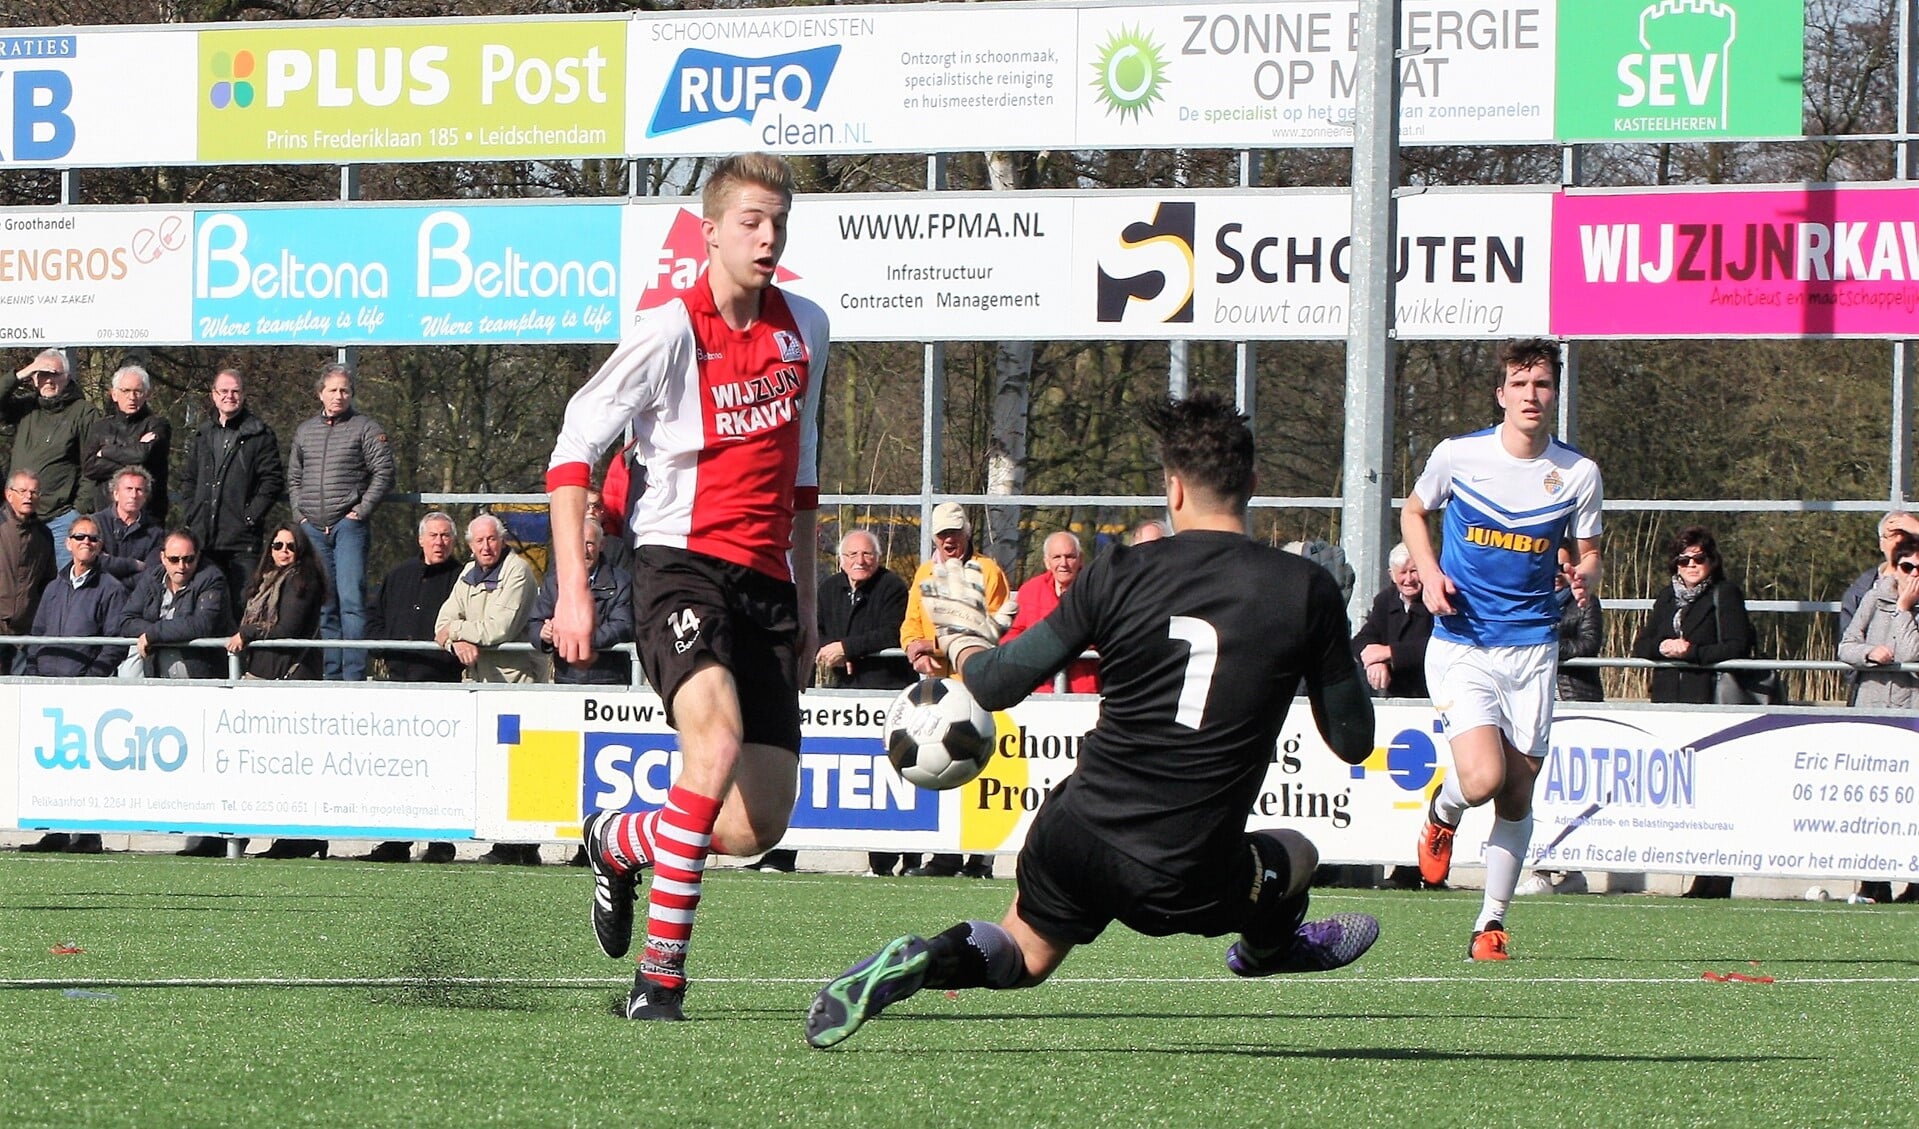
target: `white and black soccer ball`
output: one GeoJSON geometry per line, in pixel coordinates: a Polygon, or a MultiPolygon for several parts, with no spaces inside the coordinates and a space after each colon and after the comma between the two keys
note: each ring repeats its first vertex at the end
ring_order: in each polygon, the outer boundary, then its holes
{"type": "Polygon", "coordinates": [[[926,678],[900,692],[888,709],[885,726],[885,748],[891,764],[904,780],[924,790],[947,790],[961,786],[978,777],[993,754],[996,741],[995,723],[992,714],[979,705],[963,684],[953,679],[926,678]]]}

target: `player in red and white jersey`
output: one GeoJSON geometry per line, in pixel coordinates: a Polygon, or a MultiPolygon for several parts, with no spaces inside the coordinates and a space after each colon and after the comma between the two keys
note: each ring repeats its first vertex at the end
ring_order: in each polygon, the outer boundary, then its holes
{"type": "Polygon", "coordinates": [[[659,811],[589,813],[583,828],[595,885],[593,928],[604,952],[618,958],[630,948],[637,884],[645,868],[654,869],[646,936],[626,1014],[633,1019],[682,1019],[687,949],[708,854],[754,855],[776,844],[786,829],[796,796],[799,737],[798,691],[815,649],[818,406],[827,363],[829,323],[819,306],[771,285],[785,244],[794,177],[784,160],[748,153],[719,162],[704,189],[702,224],[709,265],[691,287],[645,317],[570,404],[547,471],[558,592],[554,648],[569,664],[591,661],[594,623],[581,543],[590,468],[631,423],[645,472],[644,492],[633,512],[637,643],[643,668],[679,736],[683,765],[659,811]]]}

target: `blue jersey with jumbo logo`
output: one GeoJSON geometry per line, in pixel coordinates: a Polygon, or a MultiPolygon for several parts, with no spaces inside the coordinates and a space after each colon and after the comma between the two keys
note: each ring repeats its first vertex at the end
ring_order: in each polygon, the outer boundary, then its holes
{"type": "Polygon", "coordinates": [[[1558,545],[1568,538],[1597,538],[1601,529],[1602,480],[1595,462],[1555,439],[1538,458],[1517,458],[1505,451],[1495,427],[1438,443],[1412,492],[1429,511],[1443,508],[1441,568],[1455,585],[1454,614],[1437,618],[1434,635],[1471,646],[1521,646],[1555,642],[1560,615],[1555,593],[1558,545]]]}

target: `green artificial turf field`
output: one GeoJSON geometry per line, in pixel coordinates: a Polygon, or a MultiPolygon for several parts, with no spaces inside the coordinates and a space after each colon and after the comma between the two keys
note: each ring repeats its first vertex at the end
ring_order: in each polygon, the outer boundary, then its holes
{"type": "Polygon", "coordinates": [[[590,882],[580,869],[5,855],[0,860],[0,1117],[5,1126],[389,1125],[412,1126],[1100,1125],[1907,1125],[1919,1123],[1919,907],[1592,896],[1523,899],[1512,916],[1514,960],[1497,966],[1462,960],[1477,894],[1329,891],[1314,899],[1319,912],[1370,911],[1383,921],[1382,941],[1356,966],[1332,974],[1240,982],[1223,971],[1220,940],[1144,939],[1118,929],[1072,957],[1052,983],[1026,992],[922,992],[827,1053],[805,1047],[799,1021],[817,985],[889,937],[1003,912],[1012,883],[715,872],[705,888],[685,1024],[635,1024],[616,1017],[632,967],[599,955],[586,924],[590,882]],[[1707,972],[1755,979],[1709,982],[1707,972]]]}

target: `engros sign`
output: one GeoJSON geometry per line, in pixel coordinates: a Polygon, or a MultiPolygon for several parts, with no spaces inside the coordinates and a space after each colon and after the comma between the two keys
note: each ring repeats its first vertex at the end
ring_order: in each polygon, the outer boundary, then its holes
{"type": "Polygon", "coordinates": [[[117,210],[79,208],[11,213],[0,216],[0,341],[48,345],[99,342],[162,342],[180,339],[190,316],[192,212],[185,210],[117,210]]]}

